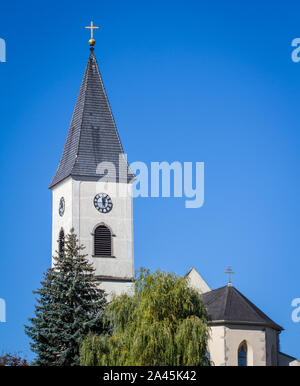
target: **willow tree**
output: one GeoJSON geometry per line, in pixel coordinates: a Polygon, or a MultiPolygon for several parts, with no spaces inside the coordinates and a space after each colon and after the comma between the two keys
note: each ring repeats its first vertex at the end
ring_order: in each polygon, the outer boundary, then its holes
{"type": "Polygon", "coordinates": [[[206,310],[202,302],[201,295],[188,286],[187,279],[169,273],[158,271],[152,274],[149,270],[141,269],[137,274],[135,285],[135,292],[133,296],[123,295],[114,298],[106,308],[105,319],[111,329],[111,333],[100,336],[89,334],[84,340],[81,346],[81,365],[92,366],[136,365],[145,366],[167,365],[172,366],[187,365],[194,366],[209,365],[207,350],[208,331],[206,310]]]}

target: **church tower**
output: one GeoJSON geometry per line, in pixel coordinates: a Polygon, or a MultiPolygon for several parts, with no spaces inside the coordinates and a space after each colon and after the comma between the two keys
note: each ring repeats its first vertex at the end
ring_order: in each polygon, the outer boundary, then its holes
{"type": "Polygon", "coordinates": [[[85,246],[83,253],[87,254],[95,269],[95,275],[101,287],[109,294],[131,293],[133,287],[134,267],[133,258],[133,218],[132,185],[134,176],[129,167],[122,146],[94,53],[94,42],[93,38],[89,41],[90,47],[90,54],[69,129],[61,159],[54,177],[50,185],[53,198],[52,223],[52,256],[63,247],[64,237],[73,228],[81,244],[85,246]]]}

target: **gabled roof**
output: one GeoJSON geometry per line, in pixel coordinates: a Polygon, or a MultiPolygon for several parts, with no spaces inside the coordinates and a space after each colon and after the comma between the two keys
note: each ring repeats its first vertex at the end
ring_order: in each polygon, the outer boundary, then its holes
{"type": "Polygon", "coordinates": [[[92,47],[73,114],[62,156],[56,173],[50,185],[50,188],[69,176],[89,177],[100,178],[108,174],[107,180],[119,182],[129,182],[135,177],[128,166],[119,137],[116,126],[105,90],[96,59],[92,47]],[[98,165],[103,162],[107,162],[106,166],[103,171],[98,165]],[[113,177],[116,173],[116,179],[113,177]]]}
{"type": "Polygon", "coordinates": [[[257,307],[251,302],[235,288],[232,286],[227,286],[202,294],[203,301],[207,308],[208,314],[213,323],[219,322],[222,324],[230,323],[241,324],[248,324],[269,326],[279,331],[283,330],[283,328],[274,322],[257,307]]]}
{"type": "Polygon", "coordinates": [[[206,292],[211,291],[211,289],[206,282],[202,277],[198,271],[193,267],[192,266],[185,276],[189,281],[189,285],[197,291],[202,294],[206,292]]]}

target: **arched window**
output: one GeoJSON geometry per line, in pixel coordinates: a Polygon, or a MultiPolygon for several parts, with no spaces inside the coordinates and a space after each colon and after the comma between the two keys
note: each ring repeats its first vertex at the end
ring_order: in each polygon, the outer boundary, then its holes
{"type": "Polygon", "coordinates": [[[247,366],[247,346],[246,342],[242,342],[240,346],[239,345],[238,354],[238,366],[247,366]]]}
{"type": "Polygon", "coordinates": [[[97,256],[111,256],[112,254],[112,250],[111,233],[110,229],[106,226],[104,225],[100,225],[95,229],[94,240],[94,255],[97,256]]]}
{"type": "Polygon", "coordinates": [[[58,246],[58,250],[59,254],[63,254],[64,253],[65,237],[64,231],[65,230],[61,229],[59,235],[58,246]]]}

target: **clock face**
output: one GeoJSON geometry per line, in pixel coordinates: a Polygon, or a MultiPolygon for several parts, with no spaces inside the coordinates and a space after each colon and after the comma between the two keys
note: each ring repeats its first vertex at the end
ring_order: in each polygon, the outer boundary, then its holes
{"type": "Polygon", "coordinates": [[[111,200],[110,196],[104,193],[100,193],[96,195],[94,199],[94,205],[97,210],[102,213],[106,213],[110,212],[113,206],[112,200],[111,200]]]}
{"type": "Polygon", "coordinates": [[[63,216],[65,209],[65,202],[64,197],[61,197],[59,204],[59,215],[62,216],[63,216]]]}

